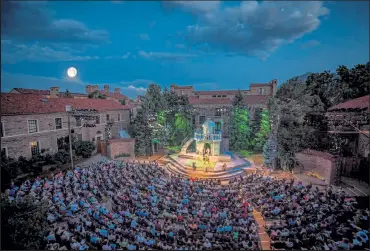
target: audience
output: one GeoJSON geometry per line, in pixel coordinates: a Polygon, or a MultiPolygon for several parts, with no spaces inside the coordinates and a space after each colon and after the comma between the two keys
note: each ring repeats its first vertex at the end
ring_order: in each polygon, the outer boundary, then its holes
{"type": "Polygon", "coordinates": [[[355,199],[346,197],[344,192],[330,186],[325,190],[299,184],[294,185],[294,180],[284,180],[256,174],[248,175],[230,180],[229,185],[221,185],[220,180],[190,179],[169,174],[156,163],[121,162],[103,160],[86,168],[76,168],[72,171],[62,172],[45,179],[38,178],[32,182],[28,180],[18,187],[13,184],[7,192],[10,200],[20,200],[27,194],[38,200],[46,200],[49,206],[47,220],[50,225],[50,230],[45,238],[47,250],[85,250],[89,249],[110,250],[137,250],[152,249],[175,250],[220,250],[224,249],[243,250],[253,250],[260,249],[257,223],[252,215],[253,206],[260,211],[267,222],[266,231],[270,236],[272,249],[303,250],[369,250],[369,209],[357,209],[355,199]]]}
{"type": "Polygon", "coordinates": [[[265,228],[272,240],[272,246],[274,249],[329,250],[348,249],[363,250],[369,250],[369,240],[368,236],[369,222],[369,210],[360,209],[356,208],[356,200],[353,198],[346,198],[344,191],[335,188],[330,186],[325,190],[314,188],[310,185],[305,187],[300,182],[295,186],[293,180],[288,181],[254,175],[245,178],[242,183],[242,187],[243,192],[248,198],[248,202],[253,204],[257,209],[261,211],[266,220],[270,219],[273,223],[265,228]]]}
{"type": "Polygon", "coordinates": [[[19,188],[12,185],[8,192],[10,200],[19,200],[27,194],[37,200],[44,200],[48,202],[49,208],[47,219],[50,224],[50,230],[45,238],[47,250],[85,250],[89,249],[112,250],[141,250],[145,249],[184,250],[219,250],[223,249],[250,250],[259,249],[258,232],[255,221],[252,215],[253,207],[246,208],[239,196],[239,181],[235,180],[228,185],[223,185],[217,180],[207,180],[187,179],[177,176],[170,175],[155,162],[148,163],[128,162],[102,161],[87,168],[76,168],[72,171],[62,172],[47,178],[38,178],[33,181],[26,181],[19,188]]]}

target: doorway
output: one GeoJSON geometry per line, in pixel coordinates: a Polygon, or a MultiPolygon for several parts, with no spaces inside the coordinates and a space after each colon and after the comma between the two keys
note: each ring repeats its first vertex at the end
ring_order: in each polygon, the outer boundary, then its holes
{"type": "Polygon", "coordinates": [[[204,155],[207,151],[208,148],[209,150],[208,149],[210,156],[212,156],[212,152],[210,143],[205,143],[204,146],[203,153],[204,155]]]}

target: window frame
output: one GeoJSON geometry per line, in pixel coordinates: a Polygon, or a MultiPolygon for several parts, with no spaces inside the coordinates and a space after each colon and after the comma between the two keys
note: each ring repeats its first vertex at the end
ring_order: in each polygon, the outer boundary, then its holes
{"type": "Polygon", "coordinates": [[[1,152],[4,148],[5,150],[5,157],[8,158],[9,157],[8,152],[8,147],[4,146],[6,147],[1,147],[1,152]]]}
{"type": "Polygon", "coordinates": [[[121,114],[119,113],[118,112],[117,121],[121,121],[121,114]]]}
{"type": "Polygon", "coordinates": [[[56,117],[58,118],[54,118],[55,130],[62,130],[63,128],[63,119],[60,117],[56,117]],[[60,119],[61,123],[60,121],[60,128],[57,128],[57,121],[56,123],[57,119],[60,119]]]}
{"type": "Polygon", "coordinates": [[[27,120],[28,133],[30,134],[34,133],[38,133],[40,131],[39,128],[39,123],[38,119],[31,119],[27,120]],[[36,131],[34,132],[30,132],[30,121],[36,121],[36,131]]]}
{"type": "Polygon", "coordinates": [[[101,124],[101,117],[99,114],[97,117],[96,115],[95,124],[97,125],[101,124]],[[100,121],[97,121],[98,120],[100,121]],[[97,123],[98,122],[100,123],[97,123]]]}
{"type": "Polygon", "coordinates": [[[1,121],[1,136],[0,134],[1,137],[5,137],[6,135],[5,134],[5,130],[4,121],[1,121]]]}
{"type": "Polygon", "coordinates": [[[207,117],[203,115],[199,115],[199,119],[198,117],[199,121],[200,126],[201,125],[205,122],[206,118],[207,117]],[[205,118],[204,119],[201,123],[201,117],[205,118]]]}
{"type": "Polygon", "coordinates": [[[38,154],[40,154],[41,152],[41,146],[40,141],[39,141],[35,140],[37,141],[32,141],[28,144],[30,144],[30,148],[31,156],[36,156],[37,154],[33,154],[32,149],[32,143],[35,142],[37,143],[38,149],[38,154]]]}
{"type": "Polygon", "coordinates": [[[109,122],[110,120],[110,114],[106,114],[106,122],[109,122]]]}
{"type": "Polygon", "coordinates": [[[260,95],[264,95],[266,90],[265,88],[261,87],[259,89],[259,93],[260,95]]]}

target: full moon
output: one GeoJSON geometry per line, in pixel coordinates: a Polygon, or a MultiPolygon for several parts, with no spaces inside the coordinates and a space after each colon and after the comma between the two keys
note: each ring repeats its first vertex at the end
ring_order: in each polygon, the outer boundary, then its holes
{"type": "Polygon", "coordinates": [[[67,74],[70,78],[74,78],[77,74],[77,69],[73,67],[70,67],[69,69],[68,67],[67,74]]]}

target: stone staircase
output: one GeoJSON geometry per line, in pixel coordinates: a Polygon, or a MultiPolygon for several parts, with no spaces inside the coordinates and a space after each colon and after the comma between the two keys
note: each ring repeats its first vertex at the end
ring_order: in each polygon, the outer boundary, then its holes
{"type": "Polygon", "coordinates": [[[182,147],[180,152],[181,156],[182,154],[186,154],[187,152],[188,147],[189,147],[194,140],[195,139],[191,138],[190,139],[186,141],[186,142],[182,147]]]}
{"type": "Polygon", "coordinates": [[[179,175],[186,177],[202,178],[219,179],[222,181],[226,181],[230,179],[235,177],[239,177],[240,175],[244,175],[245,173],[244,169],[248,166],[246,165],[242,165],[229,169],[225,171],[212,171],[206,172],[202,170],[198,170],[194,171],[191,167],[186,167],[182,165],[171,157],[169,157],[169,162],[167,163],[167,167],[166,169],[168,173],[179,175]]]}

